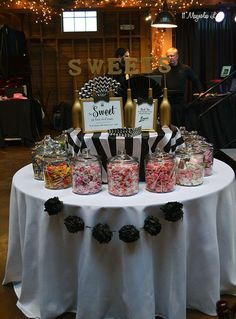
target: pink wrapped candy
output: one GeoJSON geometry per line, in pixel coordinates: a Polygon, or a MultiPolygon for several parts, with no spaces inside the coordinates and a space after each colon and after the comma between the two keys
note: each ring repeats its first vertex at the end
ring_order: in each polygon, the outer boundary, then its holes
{"type": "Polygon", "coordinates": [[[203,183],[204,173],[203,154],[204,153],[190,148],[186,148],[180,150],[176,152],[176,157],[177,167],[176,180],[177,184],[184,186],[195,186],[199,185],[203,183]]]}
{"type": "Polygon", "coordinates": [[[148,156],[146,162],[145,171],[146,189],[152,192],[162,193],[167,192],[173,191],[175,187],[176,178],[175,177],[175,163],[173,155],[162,152],[158,152],[148,156]]]}
{"type": "Polygon", "coordinates": [[[139,189],[139,165],[138,161],[126,154],[122,153],[110,159],[107,166],[108,188],[109,193],[113,195],[120,196],[128,196],[133,195],[137,193],[139,189]]]}
{"type": "Polygon", "coordinates": [[[97,157],[91,155],[87,149],[84,149],[81,155],[73,160],[72,169],[72,191],[77,194],[93,194],[99,192],[102,188],[101,164],[97,157]]]}

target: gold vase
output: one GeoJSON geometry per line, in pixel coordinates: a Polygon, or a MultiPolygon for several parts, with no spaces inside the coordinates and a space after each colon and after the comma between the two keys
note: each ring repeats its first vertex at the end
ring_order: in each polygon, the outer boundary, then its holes
{"type": "Polygon", "coordinates": [[[171,106],[168,99],[167,88],[164,88],[163,93],[163,99],[160,105],[160,119],[161,127],[169,127],[171,124],[171,106]]]}
{"type": "Polygon", "coordinates": [[[79,92],[80,91],[76,90],[74,92],[74,102],[72,108],[72,121],[73,127],[74,129],[81,128],[82,126],[82,108],[81,101],[79,97],[79,92]]]}
{"type": "Polygon", "coordinates": [[[131,90],[129,87],[127,90],[127,99],[124,108],[124,113],[125,127],[131,128],[133,127],[134,113],[134,104],[131,95],[131,90]]]}

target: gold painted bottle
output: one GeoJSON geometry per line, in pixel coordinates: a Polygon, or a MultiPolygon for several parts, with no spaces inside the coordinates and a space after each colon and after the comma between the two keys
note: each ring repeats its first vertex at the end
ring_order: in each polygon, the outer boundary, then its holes
{"type": "Polygon", "coordinates": [[[160,105],[160,119],[161,127],[169,127],[171,124],[171,106],[168,99],[167,88],[164,88],[163,91],[163,99],[160,105]]]}
{"type": "Polygon", "coordinates": [[[124,108],[124,113],[125,127],[131,128],[133,127],[134,111],[134,104],[131,95],[131,90],[129,87],[127,90],[127,99],[124,108]]]}
{"type": "Polygon", "coordinates": [[[74,129],[83,127],[82,126],[82,107],[81,102],[79,96],[79,92],[80,91],[76,90],[74,92],[74,97],[75,99],[72,108],[72,121],[73,127],[74,129]]]}

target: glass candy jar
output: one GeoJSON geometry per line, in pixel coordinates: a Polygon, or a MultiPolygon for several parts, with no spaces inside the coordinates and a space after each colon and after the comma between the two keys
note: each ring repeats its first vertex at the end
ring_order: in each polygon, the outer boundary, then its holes
{"type": "Polygon", "coordinates": [[[66,156],[58,155],[60,156],[50,157],[46,157],[44,161],[44,179],[45,187],[51,189],[63,189],[67,188],[71,186],[72,179],[71,170],[71,166],[66,156]]]}
{"type": "Polygon", "coordinates": [[[32,160],[32,164],[34,175],[34,179],[39,180],[43,180],[44,178],[43,173],[44,161],[44,157],[48,154],[52,153],[52,147],[53,141],[50,135],[45,135],[44,139],[36,143],[34,147],[32,148],[31,152],[32,160]]]}
{"type": "Polygon", "coordinates": [[[193,144],[193,148],[194,148],[203,152],[204,173],[204,176],[208,176],[212,175],[213,166],[214,156],[214,151],[213,144],[204,141],[200,141],[193,144]]]}
{"type": "Polygon", "coordinates": [[[93,194],[101,191],[102,187],[102,178],[101,163],[99,159],[95,156],[91,155],[88,149],[83,149],[82,154],[76,157],[72,161],[72,191],[77,194],[93,194]]]}
{"type": "Polygon", "coordinates": [[[130,156],[123,151],[117,155],[113,157],[108,160],[107,168],[108,186],[108,192],[113,195],[120,196],[129,196],[138,193],[139,187],[139,165],[138,161],[134,157],[130,156]]]}
{"type": "Polygon", "coordinates": [[[161,151],[157,151],[156,153],[150,154],[146,157],[145,166],[145,174],[146,188],[148,191],[160,193],[170,192],[174,190],[176,182],[175,166],[175,162],[174,155],[166,153],[161,151]]]}
{"type": "Polygon", "coordinates": [[[43,180],[43,173],[44,155],[44,149],[43,145],[37,146],[37,144],[34,148],[33,147],[31,152],[32,158],[32,164],[34,175],[34,179],[39,180],[43,180]]]}
{"type": "Polygon", "coordinates": [[[183,186],[196,186],[202,184],[203,182],[204,173],[203,154],[204,153],[199,150],[195,150],[191,148],[183,148],[178,150],[175,154],[176,158],[176,170],[177,168],[176,175],[176,183],[183,186]]]}

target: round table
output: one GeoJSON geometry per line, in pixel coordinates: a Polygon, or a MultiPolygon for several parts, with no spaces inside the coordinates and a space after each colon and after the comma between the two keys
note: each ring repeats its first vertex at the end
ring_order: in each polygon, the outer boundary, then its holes
{"type": "Polygon", "coordinates": [[[145,183],[140,183],[139,193],[129,197],[118,197],[110,195],[107,191],[107,185],[103,185],[103,191],[93,195],[75,195],[70,188],[63,190],[49,190],[44,188],[44,182],[33,180],[32,165],[25,166],[13,176],[10,206],[10,224],[8,253],[4,285],[13,281],[18,297],[17,306],[29,317],[38,318],[54,318],[67,311],[76,311],[76,318],[96,319],[100,318],[131,319],[153,318],[157,312],[171,319],[186,319],[186,308],[191,307],[211,315],[215,315],[215,304],[222,292],[236,293],[236,224],[235,207],[236,201],[234,172],[228,165],[215,159],[212,176],[206,177],[202,185],[195,187],[176,186],[174,192],[161,194],[152,193],[145,190],[145,183]],[[182,202],[184,214],[183,220],[171,222],[164,219],[161,207],[168,202],[182,202]],[[99,244],[92,235],[93,227],[99,223],[107,223],[113,232],[112,240],[107,244],[99,244]],[[133,225],[139,230],[140,239],[132,243],[125,243],[119,239],[119,230],[125,225],[133,225]],[[85,230],[74,234],[69,232],[64,225],[64,219],[70,215],[81,217],[86,225],[85,230]],[[44,210],[45,200],[56,196],[63,202],[63,211],[57,215],[49,216],[44,210]],[[151,236],[143,228],[145,218],[151,215],[157,217],[162,225],[161,232],[156,236],[151,236]]]}

